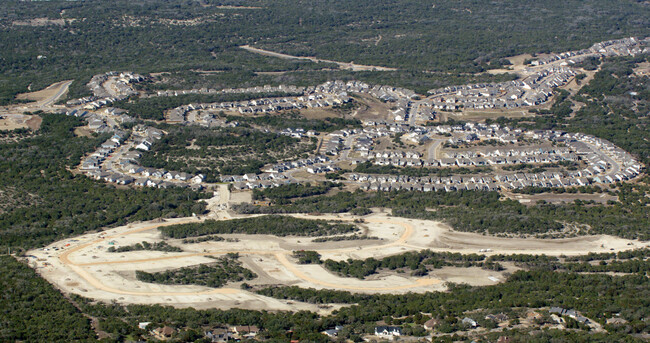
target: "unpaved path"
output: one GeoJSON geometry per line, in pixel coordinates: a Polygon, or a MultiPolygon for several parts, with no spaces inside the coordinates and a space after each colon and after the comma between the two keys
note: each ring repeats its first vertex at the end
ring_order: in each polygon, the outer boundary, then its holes
{"type": "Polygon", "coordinates": [[[267,56],[286,59],[293,59],[308,60],[317,63],[321,62],[330,63],[336,64],[343,69],[351,70],[356,71],[395,71],[398,69],[394,68],[377,66],[361,65],[353,63],[334,61],[325,59],[321,59],[313,57],[303,57],[290,55],[257,48],[252,47],[248,45],[240,46],[243,49],[255,53],[267,56]]]}

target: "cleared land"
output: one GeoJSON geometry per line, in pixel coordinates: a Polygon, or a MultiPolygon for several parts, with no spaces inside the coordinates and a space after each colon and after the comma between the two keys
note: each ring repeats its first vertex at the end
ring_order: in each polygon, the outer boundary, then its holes
{"type": "MultiPolygon", "coordinates": [[[[319,265],[300,265],[290,256],[293,250],[316,250],[326,259],[337,260],[375,258],[424,249],[478,254],[481,249],[491,249],[484,254],[515,253],[558,255],[574,255],[596,252],[620,251],[650,245],[608,236],[593,236],[555,240],[498,238],[469,233],[456,232],[438,222],[389,217],[384,214],[375,214],[365,218],[363,225],[369,236],[378,236],[381,240],[369,240],[314,243],[307,237],[280,237],[269,235],[245,235],[241,234],[221,235],[238,241],[205,242],[185,245],[181,240],[168,239],[166,243],[181,247],[184,252],[170,253],[155,251],[143,251],[119,253],[107,253],[108,246],[125,246],[144,241],[152,242],[161,241],[161,235],[156,229],[161,226],[199,221],[203,218],[185,218],[129,225],[58,242],[43,249],[29,251],[30,262],[42,276],[62,290],[105,301],[116,300],[121,303],[157,303],[185,307],[247,308],[251,309],[327,311],[314,305],[273,299],[239,289],[239,283],[216,289],[206,287],[151,284],[137,281],[134,274],[137,269],[153,272],[213,262],[208,256],[218,256],[232,252],[241,254],[243,265],[260,276],[248,283],[252,285],[292,285],[322,289],[333,289],[364,293],[395,293],[445,290],[445,281],[462,282],[474,285],[490,285],[505,279],[504,272],[449,267],[433,271],[431,275],[421,278],[406,274],[384,273],[365,280],[336,276],[319,265]]],[[[358,218],[350,215],[295,215],[301,218],[351,221],[358,218]]],[[[219,218],[229,218],[221,212],[219,218]]]]}
{"type": "Polygon", "coordinates": [[[362,65],[351,63],[345,62],[341,62],[329,60],[312,57],[302,57],[289,55],[270,51],[256,48],[254,48],[248,45],[241,46],[239,47],[251,52],[267,56],[280,58],[287,59],[294,59],[309,60],[316,63],[324,62],[337,64],[340,68],[355,71],[394,71],[398,69],[394,68],[376,66],[362,65]]]}
{"type": "Polygon", "coordinates": [[[51,105],[59,99],[66,94],[69,87],[73,80],[68,80],[55,83],[42,90],[37,91],[28,93],[23,93],[16,96],[17,99],[22,100],[32,100],[37,102],[34,104],[28,104],[30,105],[40,107],[47,106],[51,105]]]}
{"type": "Polygon", "coordinates": [[[39,130],[42,120],[41,116],[35,115],[11,114],[0,114],[0,131],[9,131],[22,128],[28,128],[34,130],[39,130]]]}

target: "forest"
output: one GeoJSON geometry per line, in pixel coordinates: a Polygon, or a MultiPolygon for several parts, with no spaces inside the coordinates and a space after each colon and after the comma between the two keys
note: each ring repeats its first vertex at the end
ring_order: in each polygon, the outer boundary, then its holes
{"type": "Polygon", "coordinates": [[[82,175],[73,174],[69,170],[79,164],[83,155],[92,151],[108,137],[103,136],[91,137],[80,137],[73,134],[74,128],[83,124],[81,120],[61,115],[41,114],[43,121],[40,130],[14,142],[0,143],[0,195],[3,205],[0,209],[0,249],[26,249],[42,246],[60,239],[107,227],[123,225],[129,222],[147,220],[163,217],[181,217],[205,212],[205,204],[196,201],[207,195],[184,189],[120,189],[102,182],[92,180],[82,175]]]}
{"type": "Polygon", "coordinates": [[[328,182],[322,182],[324,183],[310,184],[305,183],[301,184],[290,184],[277,187],[262,189],[253,189],[253,200],[257,200],[268,199],[279,204],[288,203],[293,198],[299,198],[325,194],[333,188],[341,188],[344,186],[340,183],[328,182]]]}
{"type": "Polygon", "coordinates": [[[90,319],[81,314],[61,293],[27,266],[10,256],[0,256],[0,289],[2,293],[0,300],[0,341],[8,342],[23,341],[37,342],[42,341],[87,341],[95,339],[95,335],[90,326],[90,319]]]}
{"type": "Polygon", "coordinates": [[[518,267],[531,270],[569,271],[579,273],[623,273],[645,275],[650,271],[650,261],[647,260],[650,250],[646,249],[638,249],[627,252],[605,254],[598,256],[591,256],[586,260],[581,261],[565,257],[560,258],[542,255],[496,255],[488,256],[480,254],[466,254],[443,252],[434,252],[427,250],[416,252],[411,252],[390,256],[379,260],[372,258],[361,260],[334,261],[329,259],[324,261],[309,252],[299,252],[293,256],[298,258],[300,263],[308,264],[312,263],[321,264],[329,270],[342,276],[363,279],[367,276],[388,270],[407,270],[414,276],[425,276],[432,270],[448,266],[463,267],[480,267],[484,269],[500,271],[504,269],[500,262],[513,262],[518,267]]]}
{"type": "Polygon", "coordinates": [[[620,183],[611,191],[618,196],[619,201],[612,204],[595,204],[586,206],[579,200],[572,203],[555,204],[543,203],[527,206],[517,201],[502,197],[498,192],[477,191],[437,192],[414,192],[408,191],[374,192],[342,192],[332,195],[322,195],[297,199],[290,203],[265,207],[261,207],[244,204],[235,206],[234,209],[242,213],[342,213],[361,208],[383,207],[392,209],[392,215],[396,216],[421,219],[441,220],[452,226],[455,230],[500,235],[514,235],[546,238],[591,234],[609,234],[625,238],[646,240],[650,239],[650,220],[647,209],[650,199],[646,196],[650,190],[650,178],[646,176],[634,184],[620,183]],[[587,225],[586,229],[571,233],[562,233],[565,223],[587,225]]]}
{"type": "Polygon", "coordinates": [[[193,285],[197,285],[218,288],[229,282],[235,282],[254,279],[258,276],[250,270],[242,266],[239,260],[239,255],[231,253],[220,257],[215,257],[216,262],[212,263],[202,264],[198,266],[185,267],[161,272],[150,273],[138,270],[136,272],[136,278],[140,281],[151,283],[193,285]]]}
{"type": "Polygon", "coordinates": [[[355,167],[354,172],[358,173],[371,174],[405,175],[412,177],[434,176],[441,177],[446,177],[455,175],[459,175],[487,173],[491,172],[493,168],[487,167],[476,167],[468,168],[464,167],[456,168],[442,168],[420,167],[398,167],[390,165],[380,166],[381,165],[376,165],[369,161],[367,162],[360,163],[355,167]]]}
{"type": "Polygon", "coordinates": [[[133,245],[117,247],[112,246],[107,249],[108,252],[115,252],[119,253],[121,252],[140,251],[147,250],[152,251],[175,252],[182,252],[183,250],[178,247],[169,245],[169,244],[163,241],[159,242],[150,243],[146,241],[142,241],[144,242],[133,244],[133,245]]]}
{"type": "MultiPolygon", "coordinates": [[[[208,2],[186,1],[178,2],[145,0],[87,1],[34,1],[6,0],[0,10],[0,34],[3,38],[0,47],[0,105],[12,101],[16,92],[25,92],[30,83],[35,90],[62,80],[75,79],[68,96],[73,97],[88,94],[85,84],[92,75],[114,70],[129,70],[140,73],[190,71],[218,71],[213,87],[236,87],[250,82],[254,85],[276,83],[293,84],[335,79],[355,79],[410,88],[422,92],[442,85],[466,83],[471,73],[508,65],[503,57],[527,53],[560,52],[587,47],[596,42],[609,39],[648,34],[650,10],[642,1],[625,1],[595,0],[545,1],[531,4],[508,0],[487,3],[471,0],[450,2],[409,0],[389,3],[377,0],[358,2],[331,0],[305,5],[296,0],[254,1],[254,8],[224,8],[208,2]],[[332,70],[331,66],[261,56],[237,48],[245,44],[280,52],[364,64],[399,68],[394,72],[356,72],[332,70]],[[36,17],[59,21],[47,25],[28,25],[36,17]],[[255,75],[255,72],[288,72],[280,75],[255,75]]],[[[484,74],[479,81],[495,80],[503,77],[484,74]]]]}
{"type": "Polygon", "coordinates": [[[180,224],[161,227],[159,229],[164,237],[173,238],[184,238],[202,236],[216,234],[266,234],[280,236],[308,236],[312,237],[355,232],[359,229],[354,225],[335,221],[315,220],[297,218],[289,216],[271,215],[264,216],[227,220],[209,220],[199,223],[180,224]]]}

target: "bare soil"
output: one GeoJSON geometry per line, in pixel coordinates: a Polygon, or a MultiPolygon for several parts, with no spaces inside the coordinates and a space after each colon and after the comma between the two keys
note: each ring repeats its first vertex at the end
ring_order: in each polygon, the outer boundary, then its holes
{"type": "MultiPolygon", "coordinates": [[[[182,247],[183,252],[138,251],[122,253],[111,253],[106,250],[110,246],[124,246],[144,241],[155,242],[162,239],[156,227],[178,223],[199,221],[205,218],[182,218],[133,224],[54,243],[43,249],[32,250],[27,254],[35,256],[28,261],[43,277],[65,292],[71,292],[102,301],[116,301],[120,303],[167,304],[179,307],[216,308],[247,308],[252,309],[330,311],[337,306],[326,309],[310,304],[273,299],[239,289],[238,282],[216,289],[201,286],[163,285],[140,282],[133,277],[135,270],[158,271],[212,262],[208,256],[217,256],[232,252],[239,253],[245,266],[256,272],[260,277],[248,283],[260,286],[269,284],[290,285],[320,289],[335,289],[361,293],[395,293],[437,291],[445,290],[445,281],[462,282],[474,285],[488,285],[502,282],[510,268],[503,272],[488,271],[476,268],[445,268],[433,271],[426,277],[415,277],[407,273],[383,272],[365,280],[336,276],[319,265],[300,265],[290,256],[293,250],[316,250],[326,259],[338,260],[375,258],[425,249],[466,253],[505,254],[519,253],[557,255],[573,255],[591,252],[619,251],[650,245],[646,242],[631,241],[609,236],[587,236],[568,239],[528,239],[491,237],[473,233],[456,232],[439,222],[390,217],[382,213],[363,217],[368,235],[381,238],[374,240],[313,243],[309,237],[279,237],[267,235],[222,235],[227,238],[238,238],[236,242],[206,242],[195,244],[183,244],[181,240],[167,239],[168,244],[182,247]]],[[[332,215],[295,215],[302,218],[350,221],[357,218],[346,214],[332,215]]],[[[226,197],[220,193],[215,202],[231,201],[241,193],[233,193],[226,197]]],[[[232,218],[226,211],[209,216],[220,220],[232,218]]]]}

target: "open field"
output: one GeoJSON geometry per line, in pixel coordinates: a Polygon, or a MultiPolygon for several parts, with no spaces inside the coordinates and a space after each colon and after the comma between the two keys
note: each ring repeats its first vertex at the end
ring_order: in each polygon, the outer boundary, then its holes
{"type": "MultiPolygon", "coordinates": [[[[184,218],[133,224],[54,243],[44,249],[30,251],[30,263],[42,276],[62,290],[105,301],[116,300],[121,303],[169,304],[180,307],[248,308],[253,309],[326,311],[314,305],[276,300],[239,289],[239,283],[216,289],[206,287],[150,284],[135,280],[135,270],[153,272],[213,262],[208,256],[219,256],[231,252],[239,253],[245,266],[260,276],[248,283],[252,285],[292,285],[322,289],[332,289],[363,293],[389,293],[443,291],[447,281],[460,282],[476,285],[489,285],[505,280],[504,272],[449,267],[434,271],[428,276],[422,278],[396,273],[381,273],[366,280],[336,276],[319,265],[299,265],[291,255],[293,250],[316,250],[326,259],[338,260],[375,258],[424,249],[465,253],[477,253],[482,249],[492,249],[485,254],[511,254],[515,253],[561,255],[575,255],[593,252],[619,251],[650,245],[608,236],[591,236],[556,240],[500,238],[457,232],[438,222],[390,217],[379,213],[364,218],[365,222],[360,225],[379,240],[369,240],[313,243],[309,237],[279,237],[268,235],[245,235],[241,234],[221,235],[227,238],[237,238],[236,242],[208,242],[185,244],[176,239],[165,240],[171,245],[182,247],[183,252],[175,253],[148,251],[117,253],[106,252],[109,246],[126,246],[144,241],[152,242],[163,239],[156,229],[161,226],[200,221],[205,218],[184,218]]],[[[357,217],[342,214],[338,215],[295,215],[301,218],[352,221],[357,217]]],[[[231,217],[223,213],[217,218],[231,217]]]]}

